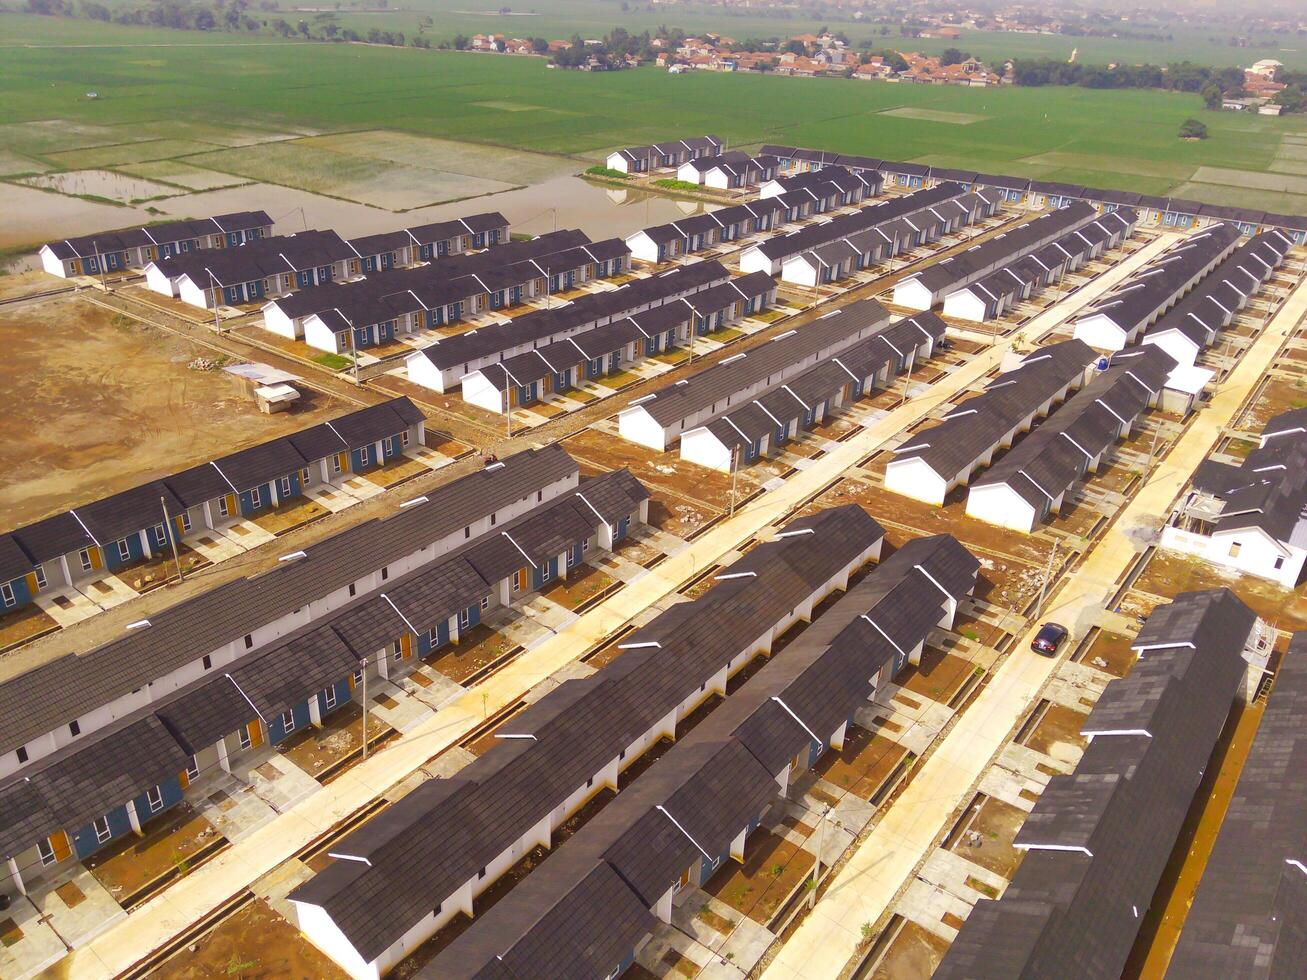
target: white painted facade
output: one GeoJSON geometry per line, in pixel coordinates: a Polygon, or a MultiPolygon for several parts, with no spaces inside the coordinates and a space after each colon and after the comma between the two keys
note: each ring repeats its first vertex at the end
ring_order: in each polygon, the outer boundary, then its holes
{"type": "Polygon", "coordinates": [[[1287,589],[1294,589],[1300,581],[1307,558],[1307,550],[1299,546],[1275,541],[1263,530],[1253,527],[1218,532],[1208,535],[1187,531],[1175,526],[1165,526],[1162,531],[1160,542],[1162,548],[1194,556],[1212,564],[1275,582],[1287,589]]]}

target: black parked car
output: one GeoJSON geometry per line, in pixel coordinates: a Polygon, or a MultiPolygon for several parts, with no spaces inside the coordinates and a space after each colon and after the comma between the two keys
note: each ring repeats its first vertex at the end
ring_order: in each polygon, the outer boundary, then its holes
{"type": "Polygon", "coordinates": [[[1057,651],[1068,636],[1068,630],[1062,625],[1050,622],[1043,625],[1038,632],[1031,645],[1032,650],[1039,654],[1051,657],[1056,655],[1057,651]]]}

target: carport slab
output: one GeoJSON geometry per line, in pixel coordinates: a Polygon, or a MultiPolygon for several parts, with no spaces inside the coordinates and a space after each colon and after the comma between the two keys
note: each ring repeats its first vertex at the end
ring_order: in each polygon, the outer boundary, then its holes
{"type": "Polygon", "coordinates": [[[4,932],[9,938],[0,943],[0,976],[22,980],[37,976],[64,956],[68,950],[48,922],[41,921],[41,912],[24,896],[19,896],[0,916],[0,922],[9,921],[22,938],[11,941],[14,934],[6,924],[4,932]]]}
{"type": "Polygon", "coordinates": [[[107,889],[79,864],[75,864],[63,873],[31,890],[29,898],[56,933],[71,948],[77,948],[86,944],[126,915],[107,889]]]}

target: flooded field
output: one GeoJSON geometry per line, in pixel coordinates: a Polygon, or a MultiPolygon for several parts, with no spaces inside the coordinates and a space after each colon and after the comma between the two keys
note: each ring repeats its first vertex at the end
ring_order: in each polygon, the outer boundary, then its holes
{"type": "MultiPolygon", "coordinates": [[[[168,188],[173,196],[152,202],[152,211],[140,206],[116,206],[0,181],[0,212],[7,216],[0,228],[0,249],[31,245],[33,254],[19,258],[12,268],[19,270],[38,267],[34,250],[44,241],[174,218],[190,218],[244,210],[265,209],[277,222],[274,230],[284,235],[308,228],[333,229],[349,238],[499,209],[509,220],[515,233],[543,234],[556,228],[579,228],[596,240],[631,234],[641,228],[712,210],[712,205],[626,189],[598,186],[574,176],[562,176],[528,187],[397,213],[384,209],[273,184],[258,182],[187,194],[168,188]]],[[[179,170],[171,177],[155,164],[147,174],[182,183],[186,172],[179,170]]],[[[122,176],[122,181],[158,187],[153,181],[122,176]]],[[[245,178],[219,174],[221,182],[234,183],[245,178]]],[[[200,169],[200,176],[216,172],[200,169]]]]}
{"type": "Polygon", "coordinates": [[[177,188],[145,179],[105,170],[92,169],[53,173],[24,178],[22,182],[30,186],[74,196],[87,195],[125,203],[152,200],[178,194],[177,188]]]}

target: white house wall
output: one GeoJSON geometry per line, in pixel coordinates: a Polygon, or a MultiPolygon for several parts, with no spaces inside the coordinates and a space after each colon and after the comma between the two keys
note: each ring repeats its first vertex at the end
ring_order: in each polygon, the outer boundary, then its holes
{"type": "Polygon", "coordinates": [[[1005,484],[990,484],[982,487],[974,487],[969,491],[965,511],[967,515],[1007,529],[1029,533],[1036,527],[1037,515],[1034,508],[1005,484]]]}

